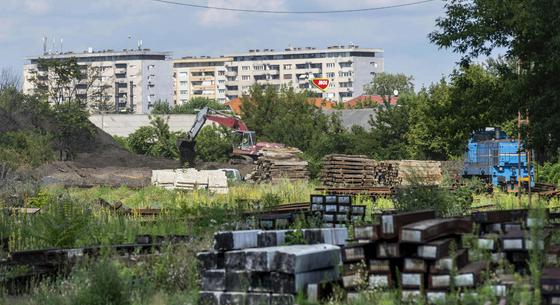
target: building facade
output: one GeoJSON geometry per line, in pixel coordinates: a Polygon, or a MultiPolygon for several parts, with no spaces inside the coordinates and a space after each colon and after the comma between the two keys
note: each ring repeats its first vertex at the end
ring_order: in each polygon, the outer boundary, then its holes
{"type": "Polygon", "coordinates": [[[174,86],[174,104],[179,105],[188,102],[191,98],[198,97],[203,97],[216,100],[221,103],[227,102],[226,93],[226,65],[232,61],[232,57],[218,57],[214,58],[208,57],[187,57],[174,60],[173,64],[174,86]]]}
{"type": "MultiPolygon", "coordinates": [[[[46,87],[52,87],[55,82],[53,71],[46,69],[39,64],[41,60],[61,60],[75,58],[85,79],[74,80],[63,91],[70,93],[64,98],[76,98],[85,101],[92,110],[104,110],[110,112],[149,113],[154,104],[158,101],[172,103],[173,99],[173,73],[170,53],[164,52],[155,52],[145,49],[116,51],[110,50],[94,51],[90,48],[87,52],[79,53],[72,52],[51,54],[47,53],[41,56],[28,58],[29,63],[25,64],[23,73],[24,77],[23,89],[25,93],[31,93],[35,91],[38,83],[46,87]]],[[[51,102],[63,101],[62,93],[60,98],[51,98],[51,102]]]]}
{"type": "Polygon", "coordinates": [[[354,44],[348,46],[332,46],[325,49],[318,49],[309,47],[303,48],[289,48],[282,51],[277,51],[266,49],[262,50],[251,50],[247,53],[228,55],[233,60],[225,63],[226,69],[226,96],[228,101],[247,93],[252,84],[269,84],[278,88],[286,86],[302,90],[308,89],[320,93],[323,98],[339,102],[347,101],[364,93],[364,86],[370,83],[374,75],[384,71],[383,49],[360,48],[354,44]],[[321,91],[313,87],[310,83],[311,78],[328,78],[330,82],[327,90],[321,91]]]}

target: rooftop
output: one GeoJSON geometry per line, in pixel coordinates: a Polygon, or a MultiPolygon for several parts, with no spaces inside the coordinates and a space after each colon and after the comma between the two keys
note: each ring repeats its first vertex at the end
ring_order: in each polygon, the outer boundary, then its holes
{"type": "Polygon", "coordinates": [[[149,49],[124,49],[121,51],[117,51],[110,49],[97,51],[90,48],[91,49],[81,52],[74,52],[70,51],[68,52],[48,53],[41,55],[37,56],[33,56],[26,58],[29,60],[40,59],[38,58],[47,59],[76,58],[86,58],[105,57],[134,56],[161,56],[168,57],[173,54],[170,52],[160,52],[152,51],[149,49]]]}
{"type": "Polygon", "coordinates": [[[305,54],[327,52],[331,53],[334,52],[348,52],[352,51],[365,52],[384,52],[383,49],[377,48],[361,48],[356,45],[350,45],[346,46],[342,45],[337,45],[335,46],[330,46],[324,49],[318,49],[314,47],[290,47],[283,50],[278,51],[273,49],[252,49],[247,52],[243,53],[236,53],[228,55],[230,56],[244,56],[267,55],[278,55],[295,53],[300,54],[305,54]]]}

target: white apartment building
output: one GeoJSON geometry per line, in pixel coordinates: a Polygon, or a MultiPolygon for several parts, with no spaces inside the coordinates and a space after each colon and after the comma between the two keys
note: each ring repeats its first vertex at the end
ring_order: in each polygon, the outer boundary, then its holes
{"type": "Polygon", "coordinates": [[[29,63],[24,65],[24,80],[23,89],[25,93],[32,93],[35,89],[35,83],[32,79],[40,79],[47,82],[54,74],[38,64],[40,59],[51,60],[60,60],[75,58],[83,73],[94,74],[89,71],[96,71],[91,79],[74,82],[70,90],[76,97],[86,101],[89,106],[94,109],[96,103],[100,100],[112,107],[112,111],[119,112],[129,112],[139,114],[149,113],[155,102],[160,101],[171,103],[173,99],[173,75],[171,54],[166,52],[154,52],[147,49],[135,49],[119,51],[108,50],[94,51],[90,47],[88,51],[80,53],[69,52],[65,53],[45,53],[45,55],[28,58],[29,63]]]}
{"type": "Polygon", "coordinates": [[[270,84],[278,88],[282,86],[289,86],[303,90],[308,89],[318,92],[322,92],[310,85],[310,78],[326,78],[330,80],[329,88],[322,93],[323,98],[342,102],[364,94],[364,86],[370,83],[374,75],[384,71],[383,49],[361,48],[355,45],[347,46],[331,46],[325,49],[318,49],[309,47],[303,48],[289,48],[282,51],[276,51],[268,49],[260,50],[251,50],[247,53],[229,55],[233,60],[225,63],[226,67],[226,90],[228,99],[239,97],[246,93],[253,84],[270,84]]]}
{"type": "Polygon", "coordinates": [[[198,97],[203,97],[216,100],[222,103],[227,102],[226,93],[226,64],[232,61],[232,57],[225,57],[186,57],[179,59],[173,60],[174,90],[174,104],[179,105],[188,102],[191,98],[198,97]]]}

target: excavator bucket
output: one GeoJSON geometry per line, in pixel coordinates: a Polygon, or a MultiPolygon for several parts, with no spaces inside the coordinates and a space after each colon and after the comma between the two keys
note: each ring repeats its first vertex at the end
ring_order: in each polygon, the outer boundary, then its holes
{"type": "Polygon", "coordinates": [[[185,164],[189,167],[194,167],[195,165],[196,153],[195,149],[196,141],[191,141],[179,140],[177,144],[179,150],[180,158],[181,165],[184,166],[185,164]]]}

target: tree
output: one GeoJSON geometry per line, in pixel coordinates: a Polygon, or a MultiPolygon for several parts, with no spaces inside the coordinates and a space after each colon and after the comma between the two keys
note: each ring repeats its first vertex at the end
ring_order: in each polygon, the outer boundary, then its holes
{"type": "Polygon", "coordinates": [[[172,110],[168,102],[159,100],[155,102],[152,109],[151,114],[156,115],[160,115],[169,114],[173,111],[172,110]]]}
{"type": "Polygon", "coordinates": [[[199,110],[205,107],[208,107],[215,110],[226,110],[227,107],[213,99],[211,99],[204,97],[194,97],[186,103],[180,105],[176,105],[171,111],[170,113],[177,114],[195,114],[199,110]]]}
{"type": "Polygon", "coordinates": [[[156,141],[155,137],[155,133],[152,126],[142,126],[129,135],[127,140],[128,146],[134,152],[138,154],[148,155],[150,151],[152,146],[156,141]]]}
{"type": "Polygon", "coordinates": [[[39,59],[37,65],[37,70],[31,72],[31,81],[34,85],[34,95],[46,100],[51,103],[55,104],[68,103],[72,102],[77,104],[83,108],[90,108],[94,111],[103,112],[114,111],[115,107],[112,103],[109,103],[110,99],[108,92],[110,85],[104,83],[101,76],[102,70],[101,66],[86,65],[78,64],[76,57],[66,59],[39,59]]]}
{"type": "Polygon", "coordinates": [[[197,136],[196,147],[197,157],[204,162],[226,162],[229,158],[229,156],[232,151],[232,139],[230,130],[222,126],[209,125],[202,128],[199,135],[197,136]]]}
{"type": "MultiPolygon", "coordinates": [[[[437,30],[429,35],[430,40],[442,48],[449,48],[462,55],[462,65],[467,65],[474,59],[481,55],[489,56],[497,48],[507,49],[506,60],[518,62],[516,67],[504,66],[499,77],[504,80],[506,90],[509,94],[508,98],[494,102],[505,104],[530,116],[530,138],[527,144],[535,148],[541,162],[548,158],[556,156],[560,141],[560,104],[557,99],[560,94],[560,80],[557,76],[560,71],[560,26],[559,28],[560,2],[552,0],[519,0],[503,1],[481,0],[448,0],[446,6],[446,17],[436,19],[437,30]]],[[[503,114],[506,118],[509,113],[503,114]]]]}
{"type": "Polygon", "coordinates": [[[167,120],[160,116],[150,116],[150,126],[142,126],[130,135],[127,140],[128,147],[135,153],[158,157],[174,158],[178,158],[178,150],[176,146],[176,140],[179,135],[170,131],[167,120]]]}
{"type": "Polygon", "coordinates": [[[15,88],[16,90],[20,90],[21,88],[21,76],[17,74],[14,70],[5,68],[0,69],[0,92],[8,88],[15,88]]]}
{"type": "Polygon", "coordinates": [[[388,105],[379,107],[375,118],[371,117],[369,123],[372,128],[371,133],[372,140],[374,144],[372,147],[374,159],[391,160],[407,159],[409,156],[407,149],[408,144],[407,137],[409,130],[409,125],[410,105],[412,102],[413,96],[404,95],[399,100],[399,104],[394,106],[388,105]]]}
{"type": "Polygon", "coordinates": [[[375,75],[373,79],[371,84],[366,86],[365,90],[368,95],[379,95],[383,98],[385,103],[387,103],[390,101],[390,97],[394,95],[394,91],[397,90],[399,95],[403,95],[410,94],[414,93],[413,77],[401,73],[395,74],[387,73],[383,72],[375,75]]]}

